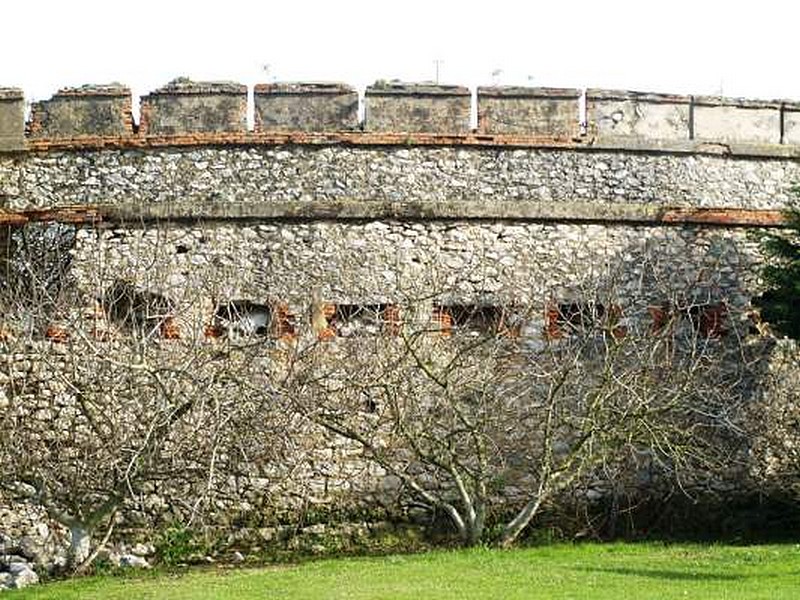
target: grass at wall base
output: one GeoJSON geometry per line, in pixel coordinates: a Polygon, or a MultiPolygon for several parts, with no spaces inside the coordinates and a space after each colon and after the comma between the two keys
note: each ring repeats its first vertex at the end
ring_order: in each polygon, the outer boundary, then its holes
{"type": "Polygon", "coordinates": [[[793,544],[742,546],[683,544],[631,543],[589,544],[559,544],[507,551],[482,547],[455,551],[438,551],[414,555],[319,560],[301,564],[252,569],[206,568],[167,573],[150,572],[133,576],[85,578],[43,585],[4,594],[4,600],[110,600],[139,598],[181,600],[244,600],[260,598],[395,599],[539,599],[570,598],[617,599],[623,595],[636,598],[771,599],[796,599],[800,594],[800,546],[793,544]]]}

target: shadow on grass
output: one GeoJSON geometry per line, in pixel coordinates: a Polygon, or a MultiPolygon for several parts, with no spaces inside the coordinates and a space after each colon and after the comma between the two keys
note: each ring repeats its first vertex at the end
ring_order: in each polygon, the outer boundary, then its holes
{"type": "Polygon", "coordinates": [[[737,574],[705,573],[673,570],[617,567],[579,567],[579,570],[590,572],[605,573],[643,577],[654,579],[674,581],[742,581],[749,577],[745,575],[737,574]]]}

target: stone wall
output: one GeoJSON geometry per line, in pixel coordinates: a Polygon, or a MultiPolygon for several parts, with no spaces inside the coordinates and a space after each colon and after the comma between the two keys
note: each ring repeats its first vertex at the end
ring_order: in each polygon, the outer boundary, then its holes
{"type": "Polygon", "coordinates": [[[795,159],[726,157],[722,156],[581,149],[516,149],[437,147],[368,147],[284,145],[212,148],[160,148],[149,150],[96,150],[77,152],[30,153],[24,160],[0,156],[0,194],[6,207],[20,209],[79,204],[144,204],[185,201],[265,203],[276,201],[386,200],[396,202],[425,201],[548,202],[629,203],[674,206],[775,209],[785,206],[792,199],[791,186],[800,179],[800,167],[795,159]]]}
{"type": "MultiPolygon", "coordinates": [[[[12,354],[6,315],[0,315],[0,344],[15,364],[57,364],[84,336],[108,357],[120,352],[123,329],[108,321],[95,331],[95,320],[114,320],[97,305],[120,280],[165,300],[175,320],[156,334],[158,352],[192,343],[213,358],[219,335],[216,321],[232,321],[230,306],[279,315],[283,329],[261,339],[267,364],[285,334],[314,339],[314,307],[350,307],[338,317],[344,322],[355,307],[380,307],[389,335],[398,316],[393,309],[423,297],[419,320],[440,319],[444,306],[526,307],[518,335],[537,348],[558,336],[552,308],[596,301],[597,290],[614,288],[617,314],[627,328],[657,326],[659,308],[677,298],[697,310],[688,326],[709,338],[747,330],[751,298],[759,292],[757,227],[781,225],[780,211],[794,199],[790,188],[800,179],[793,104],[588,90],[586,97],[588,122],[581,123],[578,90],[481,88],[477,92],[478,130],[469,129],[470,91],[463,87],[385,83],[367,89],[365,123],[357,122],[357,92],[341,84],[269,84],[255,88],[255,132],[247,131],[247,88],[237,84],[178,80],[144,98],[140,126],[132,127],[128,91],[116,85],[65,90],[34,107],[27,133],[23,133],[21,93],[0,90],[0,236],[8,266],[17,261],[18,274],[34,267],[23,260],[22,227],[41,220],[40,240],[57,238],[47,223],[60,222],[74,232],[65,251],[72,304],[21,324],[32,337],[31,346],[12,354]]],[[[235,478],[221,478],[217,525],[282,509],[289,520],[310,503],[329,512],[386,509],[376,498],[391,498],[397,484],[353,449],[314,429],[304,432],[289,483],[267,489],[251,463],[235,478]]],[[[151,490],[148,508],[120,522],[121,528],[149,527],[183,517],[185,507],[170,504],[162,490],[151,490]]],[[[40,428],[58,420],[37,404],[47,392],[69,395],[45,369],[23,395],[40,428]]],[[[3,535],[19,538],[30,534],[34,514],[15,505],[16,524],[3,535]]],[[[341,324],[324,332],[338,338],[348,329],[341,324]]]]}
{"type": "MultiPolygon", "coordinates": [[[[203,306],[205,323],[212,318],[214,301],[243,299],[258,303],[287,303],[301,324],[313,300],[367,305],[404,303],[411,294],[447,295],[464,301],[535,305],[543,309],[546,302],[578,300],[613,281],[619,298],[635,304],[658,304],[679,292],[699,302],[724,302],[743,309],[759,286],[752,268],[758,259],[757,245],[748,229],[727,230],[694,226],[668,227],[584,224],[371,221],[366,223],[309,222],[305,223],[209,224],[191,227],[117,227],[96,233],[86,229],[79,231],[72,272],[83,292],[92,297],[119,277],[145,283],[148,289],[169,296],[179,308],[203,306]]],[[[531,324],[531,335],[539,337],[543,327],[531,324]]]]}

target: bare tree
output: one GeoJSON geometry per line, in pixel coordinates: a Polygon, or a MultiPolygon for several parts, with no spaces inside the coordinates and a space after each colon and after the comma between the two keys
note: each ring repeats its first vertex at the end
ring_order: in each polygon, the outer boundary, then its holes
{"type": "Polygon", "coordinates": [[[646,470],[652,475],[648,485],[691,490],[735,465],[739,444],[741,409],[749,389],[750,365],[739,332],[741,316],[734,307],[697,292],[652,290],[650,296],[624,297],[616,280],[582,286],[567,303],[554,296],[536,304],[492,302],[490,298],[463,300],[452,288],[407,295],[400,304],[370,307],[383,335],[359,325],[355,312],[328,308],[328,330],[312,344],[299,344],[280,383],[282,391],[303,415],[352,443],[397,482],[409,500],[448,517],[465,546],[484,539],[487,516],[511,512],[498,542],[511,545],[544,507],[585,479],[646,470]]]}
{"type": "MultiPolygon", "coordinates": [[[[107,537],[120,514],[136,514],[151,496],[169,497],[169,510],[187,522],[213,512],[235,480],[262,477],[273,482],[322,443],[307,426],[314,425],[361,454],[358,458],[379,469],[405,499],[447,517],[466,546],[485,539],[487,519],[505,519],[500,544],[512,544],[546,506],[590,481],[648,472],[647,486],[691,492],[737,462],[742,404],[749,393],[751,359],[740,332],[744,309],[701,278],[673,286],[654,260],[632,284],[630,273],[591,274],[583,281],[536,296],[513,289],[513,281],[478,256],[463,256],[441,281],[415,268],[381,298],[331,304],[315,289],[295,290],[308,296],[308,314],[292,313],[277,299],[237,297],[222,280],[240,277],[235,260],[213,262],[215,249],[207,253],[209,267],[180,273],[176,240],[187,232],[146,231],[125,246],[130,255],[102,269],[110,250],[101,248],[97,262],[84,255],[74,282],[70,273],[70,234],[46,229],[28,241],[32,259],[21,253],[8,263],[3,309],[1,387],[9,405],[0,418],[0,486],[39,505],[72,530],[72,563],[91,561],[93,540],[107,537]],[[53,241],[52,259],[43,248],[53,241]]],[[[345,256],[339,286],[354,296],[379,287],[374,281],[355,281],[360,253],[345,256]]],[[[15,253],[26,240],[15,239],[15,253]]]]}
{"type": "Polygon", "coordinates": [[[0,385],[6,406],[0,415],[0,487],[18,499],[38,505],[71,531],[70,566],[85,569],[108,539],[116,522],[142,510],[150,495],[168,499],[170,518],[190,523],[215,510],[216,502],[232,492],[229,481],[241,476],[276,475],[275,465],[291,463],[286,432],[292,429],[273,397],[251,392],[249,383],[269,358],[270,349],[262,344],[236,344],[227,339],[209,339],[182,313],[174,300],[120,278],[90,291],[81,290],[68,273],[73,235],[63,235],[62,226],[52,226],[18,233],[12,259],[6,262],[2,314],[0,385]],[[46,252],[42,245],[51,240],[55,243],[46,252]]]}

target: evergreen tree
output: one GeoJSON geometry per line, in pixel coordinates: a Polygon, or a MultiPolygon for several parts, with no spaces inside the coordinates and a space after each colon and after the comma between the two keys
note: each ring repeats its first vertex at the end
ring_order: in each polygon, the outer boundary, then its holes
{"type": "MultiPolygon", "coordinates": [[[[796,205],[785,213],[787,229],[779,234],[765,234],[762,239],[762,248],[768,260],[761,270],[761,274],[767,286],[767,291],[753,302],[760,308],[763,319],[770,323],[776,332],[796,340],[800,340],[800,207],[796,205]]],[[[800,188],[795,188],[795,193],[800,193],[800,188]]]]}

